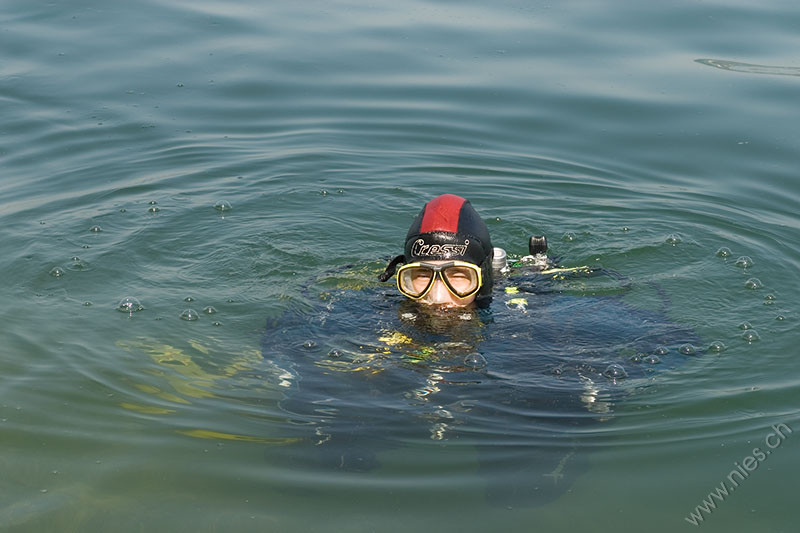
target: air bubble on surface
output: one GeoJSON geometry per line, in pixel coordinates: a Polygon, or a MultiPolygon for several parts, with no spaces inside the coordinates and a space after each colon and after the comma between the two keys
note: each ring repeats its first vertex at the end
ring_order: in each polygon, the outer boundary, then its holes
{"type": "Polygon", "coordinates": [[[776,298],[773,294],[769,294],[764,297],[764,305],[774,305],[776,298]]]}
{"type": "Polygon", "coordinates": [[[307,340],[301,345],[306,349],[312,349],[316,348],[317,344],[315,341],[311,340],[307,340]]]}
{"type": "Polygon", "coordinates": [[[85,261],[82,260],[78,257],[73,257],[70,264],[67,268],[72,271],[86,271],[90,269],[90,265],[85,261]]]}
{"type": "Polygon", "coordinates": [[[760,340],[760,336],[755,329],[750,329],[742,332],[742,338],[749,343],[752,343],[760,340]]]}
{"type": "Polygon", "coordinates": [[[695,355],[697,351],[695,347],[695,346],[690,343],[682,344],[679,348],[679,352],[685,355],[695,355]]]}
{"type": "Polygon", "coordinates": [[[155,205],[151,205],[148,209],[148,213],[154,214],[159,212],[160,210],[160,208],[159,207],[155,205]]]}
{"type": "Polygon", "coordinates": [[[613,363],[608,365],[604,371],[603,375],[608,378],[615,381],[619,379],[627,378],[628,375],[625,369],[620,364],[613,363]]]}
{"type": "Polygon", "coordinates": [[[716,252],[716,256],[726,258],[731,256],[732,254],[731,250],[727,247],[720,247],[716,252]]]}
{"type": "Polygon", "coordinates": [[[53,267],[49,272],[49,275],[56,278],[61,277],[65,274],[65,272],[63,268],[59,266],[55,266],[57,267],[53,267]]]}
{"type": "Polygon", "coordinates": [[[785,316],[783,315],[778,315],[777,317],[776,315],[776,320],[779,321],[783,321],[785,320],[785,316]]]}
{"type": "Polygon", "coordinates": [[[749,322],[745,321],[743,322],[741,322],[738,326],[739,329],[744,330],[748,330],[753,329],[753,327],[749,322]]]}
{"type": "Polygon", "coordinates": [[[641,360],[643,363],[652,364],[657,364],[661,363],[661,359],[658,355],[654,354],[648,354],[643,356],[641,360]]]}
{"type": "Polygon", "coordinates": [[[718,353],[723,352],[729,348],[721,341],[715,341],[708,345],[708,351],[711,352],[718,353]]]}
{"type": "Polygon", "coordinates": [[[654,350],[654,354],[661,356],[665,355],[669,353],[669,349],[667,347],[663,346],[659,346],[654,350]]]}
{"type": "Polygon", "coordinates": [[[725,344],[721,341],[714,341],[709,345],[708,350],[710,352],[719,353],[725,351],[727,348],[725,344]]]}
{"type": "Polygon", "coordinates": [[[204,308],[203,311],[206,314],[213,314],[217,313],[217,310],[212,306],[208,306],[204,308]]]}
{"type": "Polygon", "coordinates": [[[94,225],[89,228],[90,233],[91,232],[96,233],[102,232],[102,230],[100,226],[98,225],[94,225]]]}
{"type": "Polygon", "coordinates": [[[187,307],[180,315],[180,319],[188,321],[195,321],[199,319],[198,313],[193,309],[187,307]]]}
{"type": "Polygon", "coordinates": [[[214,204],[214,208],[218,211],[223,212],[231,211],[232,207],[230,203],[224,200],[220,200],[214,204]]]}
{"type": "Polygon", "coordinates": [[[127,313],[131,315],[135,312],[143,311],[143,307],[137,298],[128,296],[121,299],[117,306],[118,311],[127,313]]]}
{"type": "Polygon", "coordinates": [[[464,360],[464,364],[468,367],[473,369],[477,369],[485,367],[487,363],[485,358],[479,353],[472,353],[465,356],[464,360]]]}
{"type": "Polygon", "coordinates": [[[736,266],[740,268],[748,268],[752,267],[754,263],[752,259],[748,256],[741,256],[736,260],[735,265],[736,266]]]}
{"type": "Polygon", "coordinates": [[[574,233],[570,232],[566,232],[562,235],[561,240],[564,242],[572,242],[576,240],[576,236],[574,233]]]}
{"type": "Polygon", "coordinates": [[[674,246],[681,243],[682,242],[682,238],[679,234],[675,233],[668,235],[665,240],[666,243],[674,246]]]}
{"type": "Polygon", "coordinates": [[[749,278],[745,283],[745,287],[748,289],[753,290],[757,290],[763,288],[763,285],[761,281],[757,278],[749,278]]]}
{"type": "Polygon", "coordinates": [[[186,302],[193,302],[194,300],[195,299],[191,296],[188,296],[184,298],[185,303],[186,302]]]}

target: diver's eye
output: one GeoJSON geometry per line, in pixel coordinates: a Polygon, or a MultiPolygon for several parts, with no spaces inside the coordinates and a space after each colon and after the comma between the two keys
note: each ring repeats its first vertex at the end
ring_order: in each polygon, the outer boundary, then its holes
{"type": "Polygon", "coordinates": [[[446,269],[444,273],[449,283],[454,290],[462,294],[470,292],[475,289],[478,282],[477,275],[474,270],[464,267],[451,267],[446,269]]]}
{"type": "Polygon", "coordinates": [[[413,296],[420,295],[425,292],[435,273],[430,269],[422,267],[405,269],[399,277],[400,287],[408,294],[413,296]]]}

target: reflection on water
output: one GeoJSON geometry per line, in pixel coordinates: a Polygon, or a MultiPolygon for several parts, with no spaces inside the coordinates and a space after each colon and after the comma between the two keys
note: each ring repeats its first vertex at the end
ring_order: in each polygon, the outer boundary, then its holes
{"type": "Polygon", "coordinates": [[[753,74],[779,75],[786,76],[800,76],[800,67],[794,67],[776,66],[753,64],[727,60],[715,59],[696,59],[695,62],[724,70],[753,74]]]}

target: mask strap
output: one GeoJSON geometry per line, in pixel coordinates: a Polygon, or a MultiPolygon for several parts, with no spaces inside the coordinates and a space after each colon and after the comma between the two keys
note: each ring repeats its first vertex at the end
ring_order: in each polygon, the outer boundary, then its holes
{"type": "Polygon", "coordinates": [[[407,261],[404,255],[398,255],[390,261],[385,270],[378,278],[380,282],[385,282],[391,278],[395,273],[398,265],[407,261]]]}

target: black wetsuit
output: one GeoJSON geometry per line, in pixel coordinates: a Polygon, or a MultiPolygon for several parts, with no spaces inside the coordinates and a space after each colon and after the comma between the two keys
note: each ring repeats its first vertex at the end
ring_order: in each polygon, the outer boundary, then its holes
{"type": "Polygon", "coordinates": [[[403,298],[391,288],[335,291],[319,307],[285,315],[269,323],[263,339],[263,356],[290,374],[281,407],[310,446],[298,454],[304,465],[365,471],[376,465],[376,454],[409,442],[435,442],[474,446],[490,499],[502,504],[545,502],[560,495],[585,465],[585,447],[575,446],[580,427],[610,419],[615,403],[630,389],[625,385],[650,377],[654,368],[670,368],[687,359],[676,349],[682,344],[698,341],[691,331],[668,320],[663,313],[635,309],[625,304],[620,295],[598,297],[563,294],[555,287],[537,284],[524,276],[513,280],[516,294],[507,294],[498,282],[493,303],[487,309],[436,311],[403,298]],[[668,354],[648,359],[660,347],[669,348],[668,354]]]}

